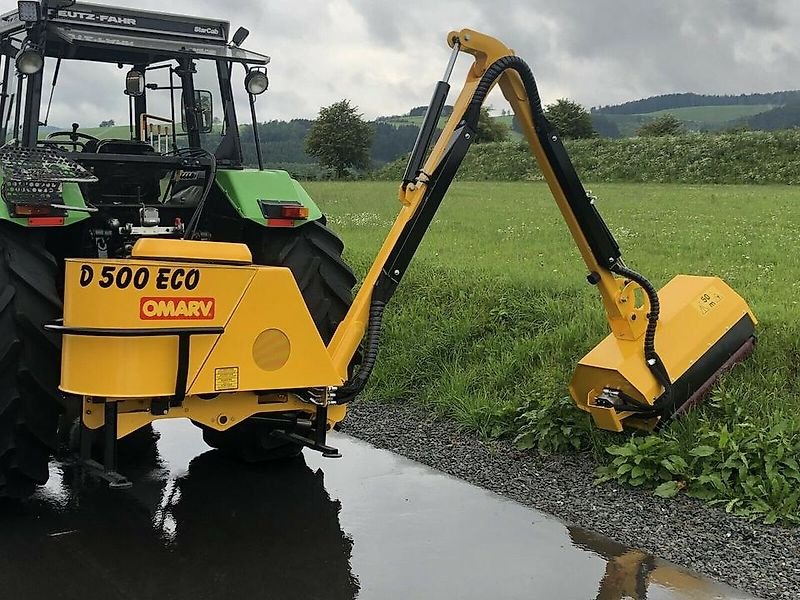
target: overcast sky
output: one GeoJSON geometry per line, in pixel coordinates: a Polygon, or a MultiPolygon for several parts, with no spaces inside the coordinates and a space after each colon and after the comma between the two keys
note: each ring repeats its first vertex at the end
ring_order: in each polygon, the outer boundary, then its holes
{"type": "MultiPolygon", "coordinates": [[[[104,0],[110,4],[223,18],[252,31],[244,47],[270,55],[270,90],[259,99],[259,119],[313,118],[320,107],[347,97],[369,118],[406,112],[410,107],[427,103],[434,84],[441,74],[450,53],[445,41],[448,30],[469,27],[498,37],[532,65],[545,103],[566,96],[588,106],[610,104],[670,92],[737,93],[800,88],[800,3],[795,0],[464,0],[329,0],[171,0],[104,0]]],[[[120,110],[121,74],[98,71],[85,75],[82,84],[64,82],[63,68],[51,122],[67,123],[76,110],[91,111],[99,117],[128,121],[120,110]]],[[[457,74],[462,78],[470,58],[463,54],[457,74]]],[[[503,108],[502,98],[491,98],[495,109],[503,108]]]]}

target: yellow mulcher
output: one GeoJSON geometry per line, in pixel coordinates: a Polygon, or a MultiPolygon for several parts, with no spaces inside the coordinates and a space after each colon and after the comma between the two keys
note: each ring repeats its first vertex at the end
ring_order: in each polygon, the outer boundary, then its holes
{"type": "Polygon", "coordinates": [[[624,264],[618,246],[578,178],[556,130],[546,121],[533,75],[527,64],[497,39],[466,29],[447,35],[452,52],[444,78],[438,82],[400,187],[400,212],[352,304],[327,343],[323,341],[292,272],[286,267],[255,264],[246,244],[142,236],[126,258],[66,258],[63,320],[46,326],[63,337],[61,391],[81,398],[82,458],[115,486],[128,484],[115,470],[115,441],[158,419],[186,417],[203,428],[212,444],[226,435],[247,438],[253,452],[239,452],[245,458],[266,458],[256,450],[270,448],[269,458],[296,454],[305,446],[338,457],[338,451],[327,444],[326,433],[345,417],[346,405],[365,387],[377,357],[382,316],[474,138],[482,103],[496,84],[510,104],[585,263],[589,282],[598,288],[612,333],[582,359],[568,387],[578,407],[591,415],[597,427],[620,432],[626,426],[650,430],[699,399],[719,374],[753,349],[755,318],[743,299],[719,278],[678,275],[658,292],[646,278],[624,264]],[[448,80],[460,51],[474,58],[451,116],[432,149],[431,144],[449,89],[448,80]],[[105,451],[101,464],[92,460],[92,433],[104,429],[105,451]]]}

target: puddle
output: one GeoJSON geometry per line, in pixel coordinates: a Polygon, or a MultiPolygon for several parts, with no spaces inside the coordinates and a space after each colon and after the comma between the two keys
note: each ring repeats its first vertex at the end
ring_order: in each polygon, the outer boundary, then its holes
{"type": "Polygon", "coordinates": [[[2,598],[17,599],[254,599],[390,599],[529,599],[540,598],[618,600],[692,599],[701,600],[751,597],[586,530],[568,526],[550,516],[349,437],[336,433],[329,438],[345,457],[334,461],[306,450],[304,457],[282,464],[254,467],[233,462],[204,446],[199,431],[187,422],[171,421],[159,423],[160,442],[145,452],[146,464],[130,467],[122,456],[120,470],[135,482],[133,490],[113,491],[91,482],[81,482],[72,468],[54,462],[49,484],[27,505],[0,514],[0,586],[2,598]]]}

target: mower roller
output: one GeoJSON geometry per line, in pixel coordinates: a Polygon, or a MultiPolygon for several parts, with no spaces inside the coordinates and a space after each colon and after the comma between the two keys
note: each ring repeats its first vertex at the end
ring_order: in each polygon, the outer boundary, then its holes
{"type": "Polygon", "coordinates": [[[335,457],[339,451],[327,444],[326,433],[344,418],[347,404],[364,389],[377,359],[383,311],[398,286],[476,134],[481,105],[496,84],[511,105],[603,301],[612,333],[580,361],[569,388],[576,402],[601,428],[620,432],[626,426],[651,430],[696,400],[721,372],[753,348],[755,318],[743,300],[719,278],[677,276],[658,293],[646,278],[624,265],[618,246],[575,173],[558,134],[544,116],[534,78],[527,64],[496,39],[467,29],[447,35],[452,52],[443,80],[438,82],[399,188],[400,212],[354,300],[350,292],[356,280],[341,257],[343,246],[300,185],[283,172],[260,169],[244,169],[231,83],[232,67],[242,64],[258,150],[254,96],[266,90],[265,57],[240,48],[247,31],[239,29],[228,42],[228,23],[83,4],[21,2],[17,12],[0,20],[0,39],[5,60],[2,91],[0,114],[19,114],[23,90],[25,111],[0,155],[3,179],[0,232],[0,495],[23,495],[47,478],[47,457],[61,430],[79,431],[81,464],[116,487],[129,485],[115,469],[117,440],[159,419],[184,417],[201,427],[207,443],[250,462],[292,456],[307,447],[335,457]],[[55,59],[54,88],[61,58],[132,65],[124,80],[130,111],[130,139],[101,140],[74,128],[38,139],[44,58],[55,59]],[[448,122],[432,149],[433,137],[449,91],[448,80],[460,51],[474,59],[448,122]],[[211,92],[195,89],[196,62],[212,62],[219,85],[224,127],[214,130],[211,92]],[[172,118],[155,115],[148,104],[160,89],[169,94],[172,118]],[[157,71],[169,79],[167,84],[147,82],[157,71]],[[9,76],[12,63],[17,66],[16,86],[9,76]],[[216,133],[215,151],[205,148],[216,133]]]}

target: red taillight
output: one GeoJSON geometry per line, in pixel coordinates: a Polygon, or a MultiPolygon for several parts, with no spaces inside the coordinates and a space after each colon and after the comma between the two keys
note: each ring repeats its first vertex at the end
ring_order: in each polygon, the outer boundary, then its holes
{"type": "Polygon", "coordinates": [[[27,220],[27,224],[34,227],[39,226],[39,227],[46,226],[56,226],[63,225],[65,221],[65,217],[29,217],[27,220]]]}
{"type": "Polygon", "coordinates": [[[266,220],[267,227],[294,227],[294,219],[281,219],[271,218],[266,220]]]}

